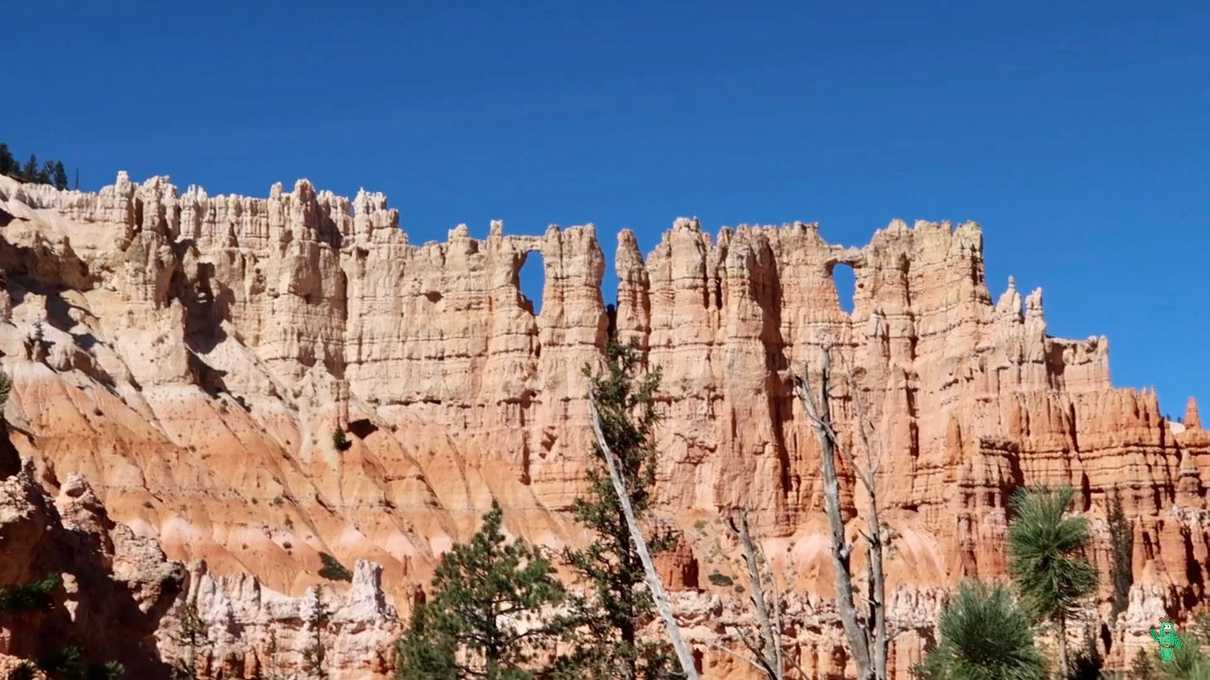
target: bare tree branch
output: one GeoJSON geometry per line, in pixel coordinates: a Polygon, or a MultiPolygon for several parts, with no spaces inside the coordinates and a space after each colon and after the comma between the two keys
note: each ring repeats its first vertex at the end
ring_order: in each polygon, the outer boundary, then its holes
{"type": "Polygon", "coordinates": [[[887,676],[888,637],[885,615],[885,576],[883,570],[883,549],[879,515],[876,476],[880,456],[872,444],[871,429],[864,404],[851,369],[846,371],[851,400],[857,415],[857,429],[867,453],[868,466],[863,469],[840,443],[832,423],[830,411],[831,345],[826,345],[823,350],[820,372],[820,387],[818,401],[811,386],[809,372],[805,367],[801,375],[794,377],[795,390],[814,429],[821,450],[821,472],[825,508],[832,536],[832,552],[837,594],[837,609],[847,637],[860,680],[885,680],[887,676]],[[867,532],[859,532],[867,542],[870,567],[868,575],[867,614],[860,617],[854,600],[850,558],[853,546],[847,542],[844,523],[840,513],[839,484],[835,463],[837,453],[841,456],[868,492],[870,506],[867,516],[867,532]]]}
{"type": "Polygon", "coordinates": [[[644,568],[645,577],[655,605],[664,622],[666,630],[687,680],[699,680],[693,657],[681,634],[662,584],[654,566],[647,544],[635,517],[629,495],[616,458],[608,444],[602,430],[600,418],[595,399],[590,396],[589,403],[592,419],[593,431],[606,462],[611,481],[627,523],[628,529],[644,568]]]}
{"type": "Polygon", "coordinates": [[[874,493],[875,477],[882,461],[881,448],[875,448],[872,437],[874,426],[867,414],[865,401],[861,396],[861,392],[856,380],[856,374],[841,353],[840,364],[846,375],[846,381],[850,396],[850,400],[856,412],[856,423],[859,436],[866,451],[869,464],[868,470],[863,474],[859,467],[853,465],[854,469],[859,473],[867,491],[874,493]]]}
{"type": "Polygon", "coordinates": [[[780,637],[781,632],[780,627],[775,627],[766,599],[766,586],[761,574],[759,549],[751,538],[745,509],[734,510],[728,524],[739,540],[743,552],[748,574],[751,596],[763,644],[757,649],[755,644],[750,644],[745,641],[760,660],[762,669],[770,680],[784,680],[784,670],[780,637]]]}

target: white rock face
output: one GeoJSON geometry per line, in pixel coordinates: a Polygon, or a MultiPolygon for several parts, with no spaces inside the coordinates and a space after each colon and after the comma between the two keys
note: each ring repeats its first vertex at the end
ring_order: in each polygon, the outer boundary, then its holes
{"type": "Polygon", "coordinates": [[[342,595],[329,588],[314,587],[300,597],[291,597],[263,587],[256,578],[248,575],[214,577],[200,561],[190,569],[190,589],[170,615],[174,622],[161,628],[157,635],[158,648],[165,659],[186,659],[188,652],[179,635],[179,622],[183,619],[185,602],[194,602],[198,617],[204,622],[208,642],[204,656],[198,660],[199,671],[231,677],[287,677],[295,673],[306,677],[304,655],[309,648],[322,647],[325,653],[324,667],[333,679],[381,677],[391,672],[390,650],[400,632],[399,617],[381,589],[381,566],[361,560],[354,566],[352,587],[342,595]]]}

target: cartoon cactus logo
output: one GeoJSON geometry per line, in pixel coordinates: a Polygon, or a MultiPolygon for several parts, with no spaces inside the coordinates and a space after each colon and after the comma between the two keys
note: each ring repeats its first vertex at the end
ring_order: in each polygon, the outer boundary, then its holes
{"type": "Polygon", "coordinates": [[[1156,641],[1159,646],[1159,654],[1162,662],[1166,664],[1172,662],[1174,658],[1176,649],[1181,648],[1183,645],[1174,625],[1171,621],[1162,621],[1158,631],[1155,627],[1151,627],[1149,631],[1152,638],[1156,641]]]}

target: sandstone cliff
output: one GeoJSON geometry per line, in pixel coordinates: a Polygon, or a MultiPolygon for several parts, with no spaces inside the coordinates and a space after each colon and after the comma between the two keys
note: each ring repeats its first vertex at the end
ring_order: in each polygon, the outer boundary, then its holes
{"type": "MultiPolygon", "coordinates": [[[[814,224],[725,228],[713,239],[693,220],[678,220],[646,258],[625,231],[614,259],[619,282],[616,311],[606,308],[599,287],[605,264],[593,227],[549,228],[542,237],[505,235],[498,221],[481,240],[459,225],[444,243],[411,244],[383,195],[361,192],[352,200],[316,190],[305,180],[260,199],[178,190],[162,176],[135,185],[123,174],[95,195],[0,180],[0,353],[16,387],[7,410],[17,451],[48,478],[86,477],[113,517],[181,562],[206,561],[189,588],[212,623],[228,616],[225,667],[255,678],[268,631],[298,617],[266,605],[266,592],[313,600],[323,551],[359,568],[350,597],[366,623],[349,627],[346,677],[384,667],[393,618],[376,585],[379,564],[386,597],[405,613],[443,551],[472,531],[494,497],[505,507],[508,531],[551,547],[580,540],[564,510],[580,488],[589,452],[584,364],[596,365],[610,331],[643,347],[648,365],[663,370],[659,473],[660,515],[681,528],[684,546],[662,565],[679,583],[678,601],[708,675],[723,677],[743,672],[713,646],[743,606],[734,592],[703,577],[731,573],[718,511],[741,505],[751,508],[766,549],[794,588],[796,654],[801,667],[822,677],[840,677],[847,659],[829,605],[832,593],[814,439],[790,389],[790,374],[836,343],[879,424],[888,458],[879,476],[893,537],[890,570],[898,678],[920,656],[945,588],[965,576],[1003,575],[1006,498],[1023,483],[1071,484],[1100,531],[1095,560],[1107,565],[1106,500],[1118,489],[1134,522],[1136,583],[1131,609],[1111,634],[1114,660],[1132,654],[1160,613],[1179,617],[1204,600],[1210,526],[1203,480],[1210,471],[1210,441],[1192,404],[1182,425],[1162,419],[1154,393],[1111,386],[1106,338],[1067,340],[1048,335],[1040,290],[1022,295],[1012,282],[994,301],[985,279],[979,226],[893,221],[861,248],[827,244],[814,224]],[[542,253],[546,282],[539,316],[519,290],[518,270],[534,251],[542,253]],[[832,272],[840,265],[856,271],[854,310],[842,312],[832,272]],[[334,428],[351,433],[347,451],[333,448],[334,428]]],[[[840,394],[836,413],[844,430],[852,420],[852,395],[840,394]]],[[[851,517],[865,502],[848,478],[845,503],[851,517]]]]}
{"type": "Polygon", "coordinates": [[[186,575],[180,564],[167,561],[153,539],[136,536],[127,526],[112,522],[96,495],[83,478],[75,474],[61,485],[57,495],[51,497],[37,480],[31,463],[0,482],[0,584],[27,583],[58,575],[62,581],[51,595],[55,605],[48,611],[10,613],[0,617],[0,656],[9,655],[31,660],[51,657],[70,645],[79,648],[88,664],[118,661],[135,677],[161,677],[167,671],[156,649],[154,634],[181,588],[186,575]]]}

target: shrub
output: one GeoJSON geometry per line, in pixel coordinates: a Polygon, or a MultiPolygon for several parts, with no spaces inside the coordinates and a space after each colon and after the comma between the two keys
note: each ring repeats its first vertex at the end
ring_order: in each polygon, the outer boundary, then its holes
{"type": "Polygon", "coordinates": [[[318,573],[323,578],[334,581],[352,581],[352,573],[333,556],[325,552],[321,552],[320,556],[323,566],[318,573]]]}
{"type": "Polygon", "coordinates": [[[52,678],[68,680],[83,680],[85,672],[85,665],[82,651],[79,646],[73,644],[65,646],[61,649],[42,658],[39,662],[39,666],[52,678]]]}
{"type": "Polygon", "coordinates": [[[86,676],[86,680],[122,680],[125,676],[125,668],[121,663],[114,661],[110,661],[104,664],[90,666],[86,676]]]}
{"type": "Polygon", "coordinates": [[[53,604],[53,593],[59,586],[61,582],[60,577],[54,573],[40,580],[29,584],[10,586],[0,586],[0,615],[11,614],[18,614],[35,611],[44,611],[50,609],[53,604]]]}
{"type": "Polygon", "coordinates": [[[1170,662],[1162,664],[1163,676],[1177,680],[1205,680],[1210,679],[1210,661],[1201,650],[1199,641],[1195,635],[1185,633],[1178,635],[1180,641],[1170,662]]]}
{"type": "Polygon", "coordinates": [[[201,618],[195,600],[183,602],[180,609],[176,629],[170,633],[170,638],[184,654],[173,660],[170,677],[174,680],[197,680],[197,659],[209,653],[212,647],[209,637],[208,624],[201,618]]]}
{"type": "Polygon", "coordinates": [[[733,585],[733,580],[729,577],[718,572],[712,572],[706,577],[713,585],[721,587],[727,587],[733,585]]]}
{"type": "Polygon", "coordinates": [[[338,451],[343,451],[348,449],[351,445],[344,431],[337,427],[333,432],[332,437],[333,446],[338,451]]]}

